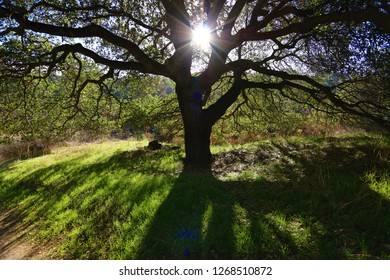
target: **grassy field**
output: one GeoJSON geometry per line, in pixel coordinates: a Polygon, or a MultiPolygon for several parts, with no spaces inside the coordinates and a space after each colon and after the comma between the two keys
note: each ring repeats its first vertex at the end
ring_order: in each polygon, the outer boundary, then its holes
{"type": "Polygon", "coordinates": [[[51,248],[45,258],[62,259],[390,259],[390,165],[389,160],[390,136],[360,134],[335,137],[280,138],[233,147],[212,147],[215,158],[212,175],[182,173],[183,150],[144,151],[135,149],[147,143],[119,141],[60,148],[53,154],[29,160],[2,163],[0,167],[0,213],[11,213],[17,222],[32,229],[29,236],[34,243],[51,248]]]}

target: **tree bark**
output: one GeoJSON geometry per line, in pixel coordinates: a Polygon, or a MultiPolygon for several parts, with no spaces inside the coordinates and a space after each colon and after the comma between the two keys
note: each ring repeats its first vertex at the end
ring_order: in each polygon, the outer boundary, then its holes
{"type": "Polygon", "coordinates": [[[211,171],[212,157],[210,150],[210,140],[212,128],[216,121],[222,117],[230,106],[234,103],[241,91],[241,85],[240,80],[234,82],[231,88],[216,102],[207,109],[202,108],[203,104],[202,99],[203,93],[207,90],[203,81],[198,77],[192,77],[185,87],[176,84],[176,91],[178,98],[184,125],[185,150],[186,154],[185,165],[186,170],[195,170],[211,171]]]}
{"type": "Polygon", "coordinates": [[[212,156],[210,150],[210,138],[212,129],[212,125],[209,120],[205,110],[202,107],[202,97],[201,88],[195,78],[192,78],[192,81],[185,87],[176,86],[176,91],[178,98],[184,125],[184,134],[186,158],[185,159],[185,170],[196,170],[209,171],[211,170],[212,156]]]}
{"type": "Polygon", "coordinates": [[[211,170],[212,156],[210,150],[210,146],[211,126],[203,121],[186,121],[184,126],[185,132],[185,153],[186,151],[185,168],[187,170],[196,170],[209,171],[211,170]]]}

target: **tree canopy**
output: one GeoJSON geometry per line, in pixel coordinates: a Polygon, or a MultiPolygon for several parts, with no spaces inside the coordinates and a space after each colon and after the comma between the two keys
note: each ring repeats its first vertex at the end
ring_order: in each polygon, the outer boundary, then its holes
{"type": "Polygon", "coordinates": [[[70,93],[73,106],[77,109],[86,86],[91,83],[104,88],[105,80],[131,73],[140,73],[165,76],[173,81],[185,129],[186,156],[188,165],[207,166],[212,161],[209,146],[212,127],[241,95],[244,101],[250,96],[259,96],[276,92],[285,98],[328,112],[341,110],[350,114],[365,117],[389,130],[390,126],[389,82],[390,38],[389,1],[333,0],[293,1],[247,0],[204,0],[119,1],[73,0],[69,1],[3,0],[0,6],[0,78],[4,79],[27,76],[36,79],[43,79],[61,72],[68,58],[77,60],[75,81],[70,93]],[[99,66],[100,77],[83,78],[82,71],[91,60],[99,66]],[[208,38],[209,44],[196,44],[193,40],[194,31],[201,27],[205,31],[200,35],[208,38]],[[326,82],[319,80],[318,76],[329,76],[326,82]]]}

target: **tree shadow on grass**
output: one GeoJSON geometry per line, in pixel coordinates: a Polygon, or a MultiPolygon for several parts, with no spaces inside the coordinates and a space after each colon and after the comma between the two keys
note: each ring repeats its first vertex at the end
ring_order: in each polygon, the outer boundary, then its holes
{"type": "Polygon", "coordinates": [[[204,174],[198,183],[190,183],[186,175],[181,175],[165,201],[161,205],[144,240],[138,257],[143,259],[316,259],[375,258],[389,258],[389,225],[390,205],[384,198],[368,189],[362,189],[352,197],[345,198],[343,194],[338,194],[330,189],[325,193],[300,189],[292,189],[287,185],[282,185],[275,182],[222,182],[213,178],[206,179],[204,174]],[[184,230],[191,230],[196,236],[183,237],[180,233],[184,230]],[[370,202],[363,201],[363,197],[370,202]]]}
{"type": "Polygon", "coordinates": [[[143,240],[142,248],[138,257],[142,259],[180,259],[185,258],[198,259],[223,256],[228,257],[233,252],[234,238],[232,230],[232,210],[230,198],[223,191],[222,184],[210,175],[200,173],[194,174],[182,173],[176,181],[168,196],[160,206],[149,229],[147,234],[143,240]],[[205,250],[206,246],[210,251],[205,250]]]}
{"type": "MultiPolygon", "coordinates": [[[[2,210],[6,211],[12,208],[13,216],[18,221],[27,221],[28,225],[35,224],[36,241],[42,245],[53,241],[57,243],[55,250],[51,256],[55,258],[80,259],[95,259],[122,258],[117,252],[110,256],[112,248],[130,239],[124,237],[123,225],[134,228],[133,221],[139,227],[142,223],[142,214],[139,206],[145,204],[144,208],[153,203],[153,198],[158,196],[161,200],[169,189],[161,188],[161,185],[170,186],[175,179],[173,175],[155,175],[168,171],[164,167],[157,164],[162,158],[170,154],[174,155],[179,152],[168,151],[163,154],[150,152],[141,154],[135,151],[126,151],[116,153],[93,162],[82,162],[83,156],[77,157],[41,168],[37,167],[14,178],[6,180],[6,173],[14,167],[5,168],[0,175],[1,184],[0,197],[3,203],[2,210]]],[[[132,237],[136,237],[133,229],[132,237]]],[[[5,228],[4,233],[10,232],[5,228]]]]}
{"type": "Polygon", "coordinates": [[[343,148],[336,144],[331,144],[321,153],[310,146],[304,147],[309,155],[292,143],[272,143],[273,147],[282,155],[279,161],[265,164],[278,164],[278,176],[253,180],[242,179],[225,181],[211,175],[198,173],[183,173],[179,176],[169,194],[159,208],[143,240],[141,249],[137,257],[141,259],[369,259],[390,259],[390,207],[388,193],[384,194],[374,190],[364,174],[376,172],[378,182],[389,185],[385,166],[381,171],[383,163],[376,166],[376,160],[368,146],[357,145],[343,148]],[[183,232],[191,232],[187,237],[183,232]]]}

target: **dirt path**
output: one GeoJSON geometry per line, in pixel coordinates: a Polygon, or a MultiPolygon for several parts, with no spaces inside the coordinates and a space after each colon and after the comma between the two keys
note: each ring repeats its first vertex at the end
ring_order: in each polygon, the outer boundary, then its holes
{"type": "Polygon", "coordinates": [[[22,220],[14,215],[13,210],[4,213],[0,213],[0,260],[19,260],[40,259],[44,259],[46,254],[48,250],[46,248],[42,248],[37,244],[33,244],[28,236],[32,232],[33,226],[23,222],[22,220]]]}

